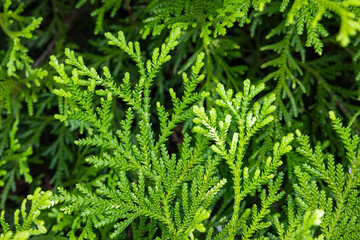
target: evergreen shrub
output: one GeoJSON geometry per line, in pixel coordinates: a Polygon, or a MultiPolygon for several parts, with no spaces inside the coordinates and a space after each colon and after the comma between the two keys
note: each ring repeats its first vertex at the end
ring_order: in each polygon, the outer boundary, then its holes
{"type": "Polygon", "coordinates": [[[103,0],[0,0],[0,240],[47,239],[194,239],[342,240],[360,239],[360,65],[360,0],[103,0]]]}

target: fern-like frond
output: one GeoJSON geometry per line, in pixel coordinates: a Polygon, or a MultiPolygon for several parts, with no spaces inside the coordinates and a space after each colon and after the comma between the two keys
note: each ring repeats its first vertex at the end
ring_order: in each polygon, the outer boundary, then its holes
{"type": "Polygon", "coordinates": [[[298,153],[307,161],[303,165],[296,168],[295,173],[297,176],[299,183],[295,185],[295,188],[297,196],[296,201],[300,208],[305,211],[308,210],[312,211],[317,208],[323,210],[325,214],[320,227],[325,239],[338,239],[343,236],[358,236],[359,230],[359,224],[356,216],[359,214],[358,201],[356,200],[358,193],[360,165],[358,160],[359,158],[359,145],[360,141],[357,135],[351,136],[351,127],[344,127],[340,119],[335,116],[334,112],[329,113],[334,129],[340,137],[346,150],[346,159],[341,159],[341,163],[336,163],[335,156],[323,153],[320,146],[315,147],[315,149],[311,148],[308,137],[303,135],[297,130],[299,147],[297,149],[298,153]],[[316,181],[312,177],[325,183],[328,187],[320,191],[316,181]]]}
{"type": "Polygon", "coordinates": [[[8,223],[4,220],[5,213],[4,209],[1,213],[0,220],[0,225],[2,229],[2,233],[0,235],[1,240],[14,240],[18,239],[25,240],[30,238],[31,236],[43,234],[47,232],[44,221],[39,219],[39,216],[42,210],[46,209],[54,205],[54,203],[51,199],[52,195],[51,191],[42,192],[40,188],[37,188],[32,195],[28,195],[27,198],[23,200],[20,211],[18,208],[15,212],[14,217],[15,231],[13,231],[8,223]],[[27,211],[27,202],[31,200],[31,207],[29,211],[27,211]]]}
{"type": "Polygon", "coordinates": [[[47,74],[47,71],[40,68],[33,68],[32,65],[33,60],[28,55],[28,50],[22,43],[23,39],[31,39],[33,36],[33,31],[38,28],[43,18],[25,17],[20,15],[23,10],[23,4],[20,4],[14,11],[10,8],[12,4],[11,0],[5,0],[3,6],[3,10],[0,14],[0,27],[7,37],[8,45],[6,51],[1,51],[0,54],[1,59],[0,66],[1,70],[0,77],[0,110],[5,109],[10,113],[12,108],[11,99],[11,95],[16,94],[19,98],[27,103],[30,115],[33,115],[33,104],[37,99],[37,93],[39,92],[40,80],[44,78],[47,74]]]}
{"type": "Polygon", "coordinates": [[[112,189],[99,179],[94,186],[95,191],[81,184],[77,185],[78,194],[69,193],[64,189],[59,189],[59,194],[56,198],[65,204],[62,210],[69,214],[82,208],[82,219],[86,219],[86,226],[94,225],[95,229],[113,225],[112,238],[116,238],[134,221],[146,221],[155,222],[165,236],[173,238],[182,238],[193,235],[194,231],[205,232],[203,222],[210,217],[209,205],[213,203],[213,199],[227,180],[216,177],[216,168],[220,158],[208,158],[206,148],[208,142],[198,137],[194,147],[189,147],[192,137],[185,135],[180,157],[169,154],[165,144],[177,125],[193,116],[190,106],[202,98],[203,94],[194,92],[198,84],[205,77],[199,73],[203,65],[204,53],[199,54],[189,76],[183,72],[184,92],[182,97],[177,97],[174,90],[169,91],[173,107],[169,113],[159,101],[156,105],[159,118],[160,135],[156,136],[152,128],[153,124],[150,117],[151,88],[157,73],[163,64],[171,59],[169,52],[176,47],[180,31],[175,28],[163,45],[153,51],[151,60],[144,62],[138,43],[127,42],[122,31],[116,37],[109,33],[105,34],[110,44],[119,47],[130,56],[139,68],[139,80],[133,85],[130,81],[130,75],[126,73],[122,83],[118,85],[112,77],[109,70],[105,68],[101,77],[93,68],[87,68],[82,58],[76,57],[73,51],[66,50],[66,63],[74,67],[69,77],[63,64],[59,64],[55,57],[51,57],[51,64],[60,75],[54,78],[62,86],[54,93],[71,101],[75,108],[56,117],[62,121],[76,120],[83,122],[90,131],[90,136],[76,141],[78,145],[96,146],[104,150],[101,154],[90,157],[86,160],[96,167],[112,169],[119,180],[114,186],[117,190],[112,189]],[[111,104],[115,99],[124,101],[128,106],[125,117],[121,122],[121,128],[112,132],[111,104]],[[135,119],[139,127],[135,134],[133,126],[135,119]],[[136,172],[135,179],[128,176],[127,172],[136,172]],[[181,196],[177,195],[182,188],[181,196]],[[99,99],[99,106],[95,105],[99,99]]]}
{"type": "MultiPolygon", "coordinates": [[[[220,239],[228,234],[229,239],[233,239],[236,234],[238,229],[248,217],[240,217],[240,205],[244,198],[257,188],[265,184],[274,177],[273,171],[279,167],[282,163],[281,156],[290,151],[292,147],[288,145],[293,139],[292,133],[282,139],[281,143],[275,143],[273,147],[273,157],[269,156],[263,169],[258,168],[249,175],[249,170],[244,159],[248,145],[255,134],[275,119],[272,115],[276,108],[273,104],[276,96],[272,94],[264,99],[261,105],[259,102],[251,103],[254,97],[264,90],[264,83],[256,86],[251,84],[247,79],[244,83],[244,91],[234,95],[232,90],[225,91],[223,85],[219,84],[216,90],[220,97],[215,103],[223,110],[220,120],[217,111],[213,107],[207,115],[204,108],[195,106],[193,110],[197,117],[193,120],[197,125],[193,130],[211,139],[215,143],[210,146],[214,152],[224,159],[228,166],[233,177],[234,203],[232,216],[222,232],[215,239],[220,239]],[[234,123],[236,131],[230,137],[228,134],[229,128],[234,123]]],[[[253,218],[254,224],[244,230],[244,237],[250,238],[255,231],[269,226],[266,222],[262,227],[256,226],[263,218],[267,212],[266,208],[267,200],[272,201],[276,201],[275,192],[279,189],[276,187],[270,194],[269,198],[263,197],[264,212],[257,213],[256,206],[253,211],[253,218]]],[[[251,212],[246,212],[243,214],[248,214],[251,212]]]]}

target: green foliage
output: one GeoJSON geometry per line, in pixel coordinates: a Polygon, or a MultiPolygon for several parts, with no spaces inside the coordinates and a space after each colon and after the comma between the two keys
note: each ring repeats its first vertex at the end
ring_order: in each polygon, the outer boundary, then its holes
{"type": "Polygon", "coordinates": [[[0,197],[0,208],[8,213],[15,211],[14,217],[2,210],[0,239],[290,239],[324,240],[337,239],[360,239],[359,172],[360,97],[359,30],[360,5],[358,0],[310,0],[304,1],[272,0],[177,0],[126,0],[122,1],[50,0],[38,1],[0,0],[0,197]]]}
{"type": "Polygon", "coordinates": [[[15,137],[18,130],[18,120],[14,122],[14,123],[8,136],[2,136],[2,145],[7,147],[4,149],[0,149],[0,165],[1,169],[0,176],[0,186],[4,187],[1,194],[1,200],[0,205],[3,209],[10,189],[15,190],[15,182],[16,178],[19,179],[21,175],[24,176],[26,182],[31,183],[32,181],[32,177],[30,174],[30,170],[28,166],[27,161],[28,157],[32,154],[32,148],[30,147],[25,148],[19,144],[19,140],[15,137]]]}
{"type": "MultiPolygon", "coordinates": [[[[328,33],[322,24],[319,23],[323,17],[330,17],[332,12],[339,15],[341,22],[339,32],[336,38],[336,40],[340,42],[342,46],[347,46],[350,42],[350,37],[355,35],[360,29],[360,25],[356,18],[356,15],[349,9],[360,6],[359,1],[340,1],[342,2],[327,0],[323,0],[319,1],[294,1],[294,3],[289,11],[287,21],[291,24],[296,24],[297,33],[301,36],[306,26],[307,32],[307,39],[306,46],[314,46],[316,52],[321,54],[323,45],[318,37],[321,36],[327,37],[328,33]]],[[[281,8],[282,11],[287,7],[288,1],[283,1],[281,8]]]]}
{"type": "Polygon", "coordinates": [[[214,102],[225,110],[223,114],[225,118],[222,120],[217,119],[217,112],[213,107],[209,112],[209,116],[206,115],[204,108],[194,107],[194,111],[197,117],[193,121],[201,125],[194,128],[195,131],[210,138],[215,142],[211,147],[214,152],[224,159],[228,166],[233,177],[234,185],[234,209],[231,218],[225,228],[219,235],[218,240],[228,234],[230,239],[234,238],[239,227],[243,229],[241,233],[243,239],[248,239],[257,231],[269,226],[269,222],[261,222],[266,215],[270,212],[268,208],[282,197],[283,193],[278,193],[282,179],[282,175],[273,183],[271,179],[275,177],[273,173],[282,163],[281,156],[292,150],[289,144],[293,139],[292,133],[282,138],[281,143],[278,142],[273,145],[273,155],[262,160],[266,162],[265,167],[255,166],[246,166],[244,159],[247,147],[255,133],[267,125],[275,119],[271,114],[275,111],[275,106],[271,104],[275,101],[275,96],[271,95],[263,100],[263,103],[255,102],[250,111],[250,101],[265,88],[264,83],[257,86],[251,85],[249,80],[244,81],[244,93],[239,92],[233,98],[233,90],[225,91],[224,87],[220,84],[216,90],[221,98],[214,102]],[[250,213],[250,208],[240,215],[240,209],[241,201],[249,194],[261,186],[270,183],[268,197],[264,190],[261,195],[261,202],[262,208],[259,213],[256,205],[253,206],[252,213],[252,223],[247,226],[246,221],[250,213]],[[231,124],[233,118],[237,131],[230,136],[227,135],[229,129],[231,124]],[[257,170],[249,173],[249,167],[257,170]]]}
{"type": "MultiPolygon", "coordinates": [[[[206,160],[205,142],[198,139],[194,148],[188,148],[192,138],[186,135],[179,160],[175,155],[169,154],[165,144],[177,124],[193,116],[188,108],[202,96],[194,91],[197,85],[205,76],[199,75],[202,65],[203,53],[198,56],[190,78],[183,73],[184,89],[183,98],[178,98],[174,91],[170,89],[173,106],[172,113],[168,113],[158,101],[156,105],[159,116],[159,125],[160,133],[157,137],[152,128],[150,116],[150,87],[161,65],[170,60],[169,52],[178,44],[179,30],[174,30],[161,48],[154,49],[151,60],[144,62],[141,55],[139,43],[126,42],[122,31],[116,37],[109,33],[106,34],[110,45],[115,45],[130,55],[139,68],[139,80],[132,88],[129,74],[125,73],[122,85],[116,85],[108,69],[103,68],[103,78],[93,69],[87,68],[82,58],[76,58],[73,51],[66,50],[66,63],[73,66],[71,78],[67,75],[63,64],[59,64],[55,57],[51,57],[51,64],[60,75],[55,79],[65,87],[54,91],[60,96],[68,99],[77,106],[65,115],[58,115],[57,118],[63,121],[67,121],[80,118],[91,132],[91,136],[75,141],[79,145],[88,145],[101,147],[104,151],[101,155],[89,157],[87,161],[99,168],[107,167],[115,171],[94,183],[95,192],[82,185],[77,185],[77,189],[81,195],[68,193],[63,189],[59,190],[58,201],[67,203],[63,210],[68,214],[80,208],[84,209],[81,217],[86,219],[86,229],[81,236],[90,236],[95,235],[87,225],[93,225],[97,228],[109,225],[114,227],[111,238],[118,237],[127,226],[136,220],[148,222],[154,227],[158,224],[164,238],[180,238],[193,235],[193,231],[205,232],[202,222],[210,217],[209,205],[212,199],[226,182],[215,177],[214,171],[219,159],[209,159],[205,165],[201,164],[206,160]],[[114,98],[123,100],[129,106],[126,111],[125,119],[121,121],[121,129],[110,131],[111,120],[110,107],[114,98]],[[135,135],[137,144],[132,144],[132,127],[135,115],[139,129],[135,135]],[[119,179],[113,183],[116,191],[111,190],[105,183],[112,178],[119,179]],[[98,95],[100,99],[100,106],[94,109],[93,104],[98,95]],[[138,173],[132,177],[127,176],[127,172],[138,173]]],[[[155,235],[155,229],[148,229],[150,235],[155,235]]]]}
{"type": "Polygon", "coordinates": [[[360,165],[358,160],[359,156],[359,145],[360,141],[358,135],[352,136],[350,126],[344,127],[340,119],[336,117],[334,112],[330,112],[329,115],[333,123],[333,127],[339,136],[345,148],[346,156],[341,162],[336,164],[333,154],[323,154],[320,145],[313,149],[310,146],[308,138],[297,131],[299,146],[297,150],[306,162],[301,166],[296,167],[295,172],[298,179],[299,183],[294,186],[296,193],[296,200],[299,206],[303,210],[312,210],[315,208],[323,209],[324,213],[324,220],[320,225],[322,233],[326,239],[355,239],[359,238],[359,221],[357,217],[359,214],[359,204],[358,191],[356,188],[360,183],[359,179],[360,165]],[[325,183],[327,187],[319,190],[315,179],[325,183]]]}
{"type": "MultiPolygon", "coordinates": [[[[244,1],[240,2],[234,1],[213,1],[183,0],[174,2],[172,1],[164,1],[154,0],[148,5],[147,10],[150,14],[156,16],[151,16],[144,21],[146,26],[143,31],[143,39],[152,31],[153,35],[159,35],[164,28],[172,28],[177,27],[186,30],[190,27],[197,28],[201,31],[200,35],[204,40],[205,44],[210,44],[210,34],[212,33],[215,38],[219,35],[226,35],[226,29],[232,27],[237,20],[240,26],[244,25],[245,22],[248,21],[247,16],[251,1],[244,1]]],[[[267,2],[266,1],[256,1],[255,6],[257,8],[267,2]]]]}
{"type": "Polygon", "coordinates": [[[280,223],[278,217],[274,222],[277,233],[276,235],[272,235],[272,239],[279,239],[283,240],[288,239],[305,239],[312,240],[314,239],[319,240],[324,239],[323,234],[313,239],[313,227],[321,225],[323,215],[325,214],[323,210],[316,209],[313,211],[306,211],[304,215],[299,214],[295,216],[295,207],[291,196],[288,200],[287,212],[287,216],[288,220],[286,224],[286,229],[284,223],[280,223]]]}
{"type": "MultiPolygon", "coordinates": [[[[210,43],[209,37],[212,32],[215,39],[218,35],[226,35],[227,29],[233,27],[237,21],[240,27],[251,21],[249,14],[251,7],[256,11],[263,12],[273,11],[272,8],[275,5],[278,9],[278,13],[286,12],[283,25],[287,26],[295,24],[298,35],[302,35],[306,27],[307,33],[306,47],[314,46],[316,52],[320,54],[322,53],[323,44],[319,37],[324,37],[328,36],[328,32],[320,22],[323,16],[330,17],[332,12],[339,15],[341,22],[339,31],[336,40],[340,42],[342,46],[347,46],[350,42],[350,37],[355,35],[360,29],[360,25],[354,12],[348,9],[360,6],[359,2],[350,0],[341,2],[337,1],[325,0],[318,1],[312,0],[307,1],[296,0],[290,7],[288,0],[278,1],[264,0],[216,1],[183,0],[174,2],[166,0],[165,1],[153,0],[148,7],[148,11],[152,16],[145,20],[146,27],[143,33],[143,37],[146,37],[152,29],[154,35],[159,34],[165,27],[170,28],[179,27],[186,30],[190,27],[197,28],[201,30],[200,36],[204,38],[205,45],[210,43]],[[212,27],[213,31],[208,28],[212,27]],[[267,4],[271,7],[266,6],[267,4]]],[[[280,29],[274,29],[275,31],[280,29]]]]}
{"type": "Polygon", "coordinates": [[[39,91],[40,81],[42,79],[47,75],[47,71],[40,68],[33,68],[31,65],[33,61],[27,54],[28,50],[21,42],[23,38],[31,39],[33,35],[33,31],[38,28],[42,20],[42,18],[25,17],[20,15],[23,11],[23,4],[20,4],[15,10],[11,10],[11,0],[6,0],[3,4],[3,10],[0,14],[0,25],[2,30],[7,38],[7,46],[5,52],[4,50],[0,52],[1,61],[0,66],[0,109],[4,108],[11,112],[12,104],[11,97],[15,92],[18,96],[16,101],[24,99],[27,103],[30,116],[33,114],[33,104],[37,99],[37,92],[39,91]]]}
{"type": "Polygon", "coordinates": [[[53,206],[53,202],[49,199],[52,195],[51,191],[42,192],[40,188],[37,188],[32,195],[28,195],[26,199],[24,199],[21,206],[21,210],[17,209],[14,214],[15,232],[10,229],[10,225],[4,220],[5,213],[4,209],[1,213],[0,220],[0,224],[2,228],[3,232],[0,236],[0,240],[4,240],[19,239],[23,240],[31,238],[30,236],[43,234],[47,231],[44,225],[44,221],[38,218],[41,211],[42,210],[53,206]],[[28,199],[31,203],[30,211],[27,212],[26,207],[28,199]],[[19,215],[21,212],[21,221],[19,215]]]}

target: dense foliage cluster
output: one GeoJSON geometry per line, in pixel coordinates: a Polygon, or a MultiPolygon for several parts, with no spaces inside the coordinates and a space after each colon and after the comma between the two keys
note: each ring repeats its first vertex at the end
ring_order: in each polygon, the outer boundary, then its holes
{"type": "Polygon", "coordinates": [[[11,239],[226,239],[312,240],[360,239],[360,69],[360,0],[170,0],[26,0],[0,0],[0,240],[11,239]]]}

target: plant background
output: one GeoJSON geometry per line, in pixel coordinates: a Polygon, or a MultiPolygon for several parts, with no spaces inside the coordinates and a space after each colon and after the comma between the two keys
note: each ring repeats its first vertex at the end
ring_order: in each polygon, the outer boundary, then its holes
{"type": "MultiPolygon", "coordinates": [[[[63,63],[65,59],[64,50],[69,47],[85,58],[87,66],[98,70],[105,66],[110,67],[113,79],[122,79],[124,71],[136,76],[138,69],[129,56],[121,50],[108,45],[103,33],[123,31],[127,39],[140,42],[144,57],[151,58],[151,52],[164,41],[173,28],[181,28],[182,32],[171,58],[160,70],[152,91],[153,99],[162,103],[166,109],[172,107],[168,88],[173,88],[179,95],[182,91],[181,74],[190,70],[200,52],[205,52],[204,65],[201,71],[205,76],[197,90],[210,92],[210,97],[205,98],[204,105],[209,109],[215,105],[216,87],[219,82],[239,93],[244,87],[244,79],[251,79],[253,84],[266,83],[266,87],[259,98],[275,93],[276,119],[263,134],[259,134],[249,149],[251,161],[256,162],[256,157],[265,155],[282,136],[297,129],[308,136],[312,146],[317,145],[328,154],[334,155],[335,163],[347,164],[345,149],[340,143],[340,138],[334,132],[328,116],[328,111],[333,111],[349,128],[353,134],[359,134],[360,128],[358,118],[360,112],[359,33],[360,26],[358,20],[360,12],[358,1],[290,1],[222,1],[180,0],[175,2],[166,0],[78,1],[43,0],[11,1],[1,0],[0,21],[0,55],[1,59],[0,80],[0,184],[0,209],[6,209],[6,219],[12,219],[13,213],[28,194],[32,194],[37,187],[56,193],[59,186],[72,190],[77,182],[90,186],[107,172],[104,168],[100,170],[85,162],[85,158],[93,154],[100,154],[102,150],[96,147],[75,145],[74,140],[87,135],[86,127],[77,122],[60,122],[54,118],[54,114],[67,112],[69,107],[64,98],[56,96],[53,91],[59,85],[53,79],[56,72],[49,64],[49,55],[54,55],[63,63]]],[[[49,236],[60,238],[74,228],[73,218],[64,214],[56,207],[42,213],[49,236]]],[[[286,195],[293,195],[292,185],[296,182],[294,167],[303,162],[294,151],[286,155],[286,163],[279,169],[284,172],[286,180],[282,187],[286,195]]],[[[192,121],[188,121],[175,128],[168,146],[169,152],[177,152],[183,138],[182,132],[193,127],[192,121]]],[[[111,110],[113,115],[112,128],[119,128],[119,119],[124,117],[126,107],[120,103],[113,103],[111,110]]],[[[287,199],[283,198],[278,205],[285,204],[287,199]]],[[[149,110],[156,116],[156,108],[149,110]]],[[[250,202],[258,202],[258,198],[254,197],[250,202]]],[[[280,207],[274,206],[275,210],[282,211],[280,207]]],[[[222,208],[220,203],[214,207],[222,208]]]]}

